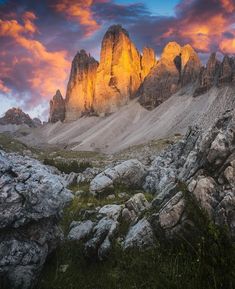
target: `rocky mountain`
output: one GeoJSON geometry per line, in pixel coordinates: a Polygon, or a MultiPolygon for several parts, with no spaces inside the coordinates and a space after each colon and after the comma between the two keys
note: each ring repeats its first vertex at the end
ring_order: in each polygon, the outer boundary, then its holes
{"type": "Polygon", "coordinates": [[[152,109],[156,107],[167,99],[173,94],[177,92],[181,87],[186,85],[198,78],[201,66],[200,60],[198,56],[191,46],[189,45],[182,47],[175,42],[169,42],[164,49],[160,60],[155,64],[150,73],[146,77],[137,94],[141,105],[148,109],[152,109]]]}
{"type": "Polygon", "coordinates": [[[234,57],[230,57],[226,55],[224,57],[222,62],[219,61],[216,56],[216,53],[212,53],[207,63],[206,67],[203,67],[200,73],[199,80],[199,85],[195,91],[194,96],[197,96],[206,92],[212,88],[214,86],[222,86],[230,84],[235,83],[235,61],[234,57]]]}
{"type": "Polygon", "coordinates": [[[66,99],[66,121],[70,121],[75,120],[80,117],[84,114],[88,115],[94,112],[94,107],[93,109],[95,93],[96,74],[99,63],[84,50],[79,51],[73,60],[71,70],[70,77],[67,88],[66,99]]]}
{"type": "Polygon", "coordinates": [[[36,127],[37,125],[30,117],[29,115],[25,113],[19,108],[12,108],[8,110],[2,118],[0,118],[0,125],[6,125],[10,124],[15,125],[21,125],[25,124],[29,126],[30,127],[36,127]]]}
{"type": "Polygon", "coordinates": [[[50,109],[49,122],[54,123],[59,121],[63,122],[65,119],[65,102],[59,89],[58,91],[57,89],[56,94],[55,94],[50,102],[50,109]]]}
{"type": "MultiPolygon", "coordinates": [[[[65,121],[73,121],[84,115],[104,114],[105,115],[113,112],[134,98],[139,87],[142,82],[156,62],[155,53],[153,49],[147,47],[143,49],[143,54],[141,55],[131,40],[127,31],[119,25],[114,25],[109,28],[103,38],[99,63],[84,50],[79,51],[73,60],[67,90],[65,102],[65,121]]],[[[57,97],[51,101],[51,115],[54,114],[55,116],[49,118],[49,122],[55,122],[59,120],[63,121],[63,115],[64,105],[61,97],[57,97]]]]}
{"type": "Polygon", "coordinates": [[[94,109],[99,113],[111,113],[117,110],[121,106],[128,103],[131,98],[133,98],[141,83],[141,58],[140,54],[133,43],[130,39],[128,32],[119,25],[115,25],[110,27],[104,36],[101,49],[100,62],[97,72],[97,78],[95,90],[94,109]]]}

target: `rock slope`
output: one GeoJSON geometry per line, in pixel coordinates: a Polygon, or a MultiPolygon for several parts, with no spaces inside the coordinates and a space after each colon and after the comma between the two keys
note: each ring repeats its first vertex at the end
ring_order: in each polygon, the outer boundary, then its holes
{"type": "Polygon", "coordinates": [[[235,213],[234,209],[235,195],[235,110],[230,110],[217,120],[210,129],[203,131],[196,127],[190,129],[184,138],[178,143],[171,146],[154,159],[151,165],[146,172],[142,164],[133,160],[122,163],[96,176],[90,183],[90,193],[102,191],[105,183],[109,188],[111,177],[120,184],[133,185],[133,180],[137,187],[153,194],[154,198],[150,204],[142,193],[136,194],[122,204],[110,204],[83,212],[82,221],[71,223],[68,240],[82,241],[84,253],[89,257],[102,260],[108,257],[113,245],[118,242],[124,250],[137,247],[143,249],[154,246],[159,236],[169,238],[176,234],[184,234],[186,229],[190,230],[194,225],[186,209],[187,199],[192,198],[196,200],[198,206],[204,209],[211,221],[220,226],[226,226],[231,237],[235,240],[235,213]],[[125,234],[120,234],[120,228],[124,223],[127,228],[125,234]],[[141,181],[137,184],[134,175],[141,181]]]}
{"type": "Polygon", "coordinates": [[[1,286],[5,284],[7,288],[18,288],[25,289],[32,288],[37,278],[48,255],[56,246],[58,242],[64,236],[57,224],[63,208],[72,198],[71,193],[65,188],[63,179],[59,176],[54,174],[52,169],[45,166],[39,162],[30,158],[12,154],[7,154],[0,150],[0,253],[0,282],[1,286]]]}

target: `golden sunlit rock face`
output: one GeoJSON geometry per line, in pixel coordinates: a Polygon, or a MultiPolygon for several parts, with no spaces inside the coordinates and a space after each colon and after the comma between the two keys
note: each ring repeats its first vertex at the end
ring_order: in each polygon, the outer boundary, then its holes
{"type": "Polygon", "coordinates": [[[147,76],[152,68],[155,64],[156,62],[156,58],[154,50],[152,48],[144,47],[143,52],[141,59],[141,70],[142,81],[147,76]]]}
{"type": "Polygon", "coordinates": [[[104,36],[101,49],[100,64],[83,50],[77,53],[72,63],[71,72],[66,95],[66,121],[73,121],[84,115],[93,115],[91,114],[105,115],[114,112],[122,106],[128,103],[130,99],[134,98],[143,80],[148,74],[156,62],[154,49],[148,48],[143,48],[143,55],[141,55],[129,37],[128,32],[119,25],[115,25],[110,27],[104,36]]]}
{"type": "Polygon", "coordinates": [[[159,105],[180,89],[184,85],[188,84],[198,77],[200,72],[201,67],[201,63],[199,57],[190,45],[182,47],[176,42],[171,42],[166,45],[163,51],[161,58],[154,66],[150,72],[145,79],[138,93],[139,99],[140,104],[148,109],[152,109],[159,105]]]}
{"type": "Polygon", "coordinates": [[[80,117],[84,114],[91,114],[93,111],[93,106],[95,89],[96,75],[98,66],[98,62],[94,58],[89,55],[83,50],[79,51],[73,61],[71,70],[70,77],[67,88],[66,101],[66,121],[71,121],[75,120],[80,117]]]}
{"type": "Polygon", "coordinates": [[[95,94],[94,109],[100,114],[105,113],[105,114],[114,112],[121,106],[128,103],[130,99],[134,96],[141,83],[141,57],[135,46],[131,41],[129,37],[128,32],[118,25],[114,25],[107,31],[102,42],[100,62],[97,72],[97,77],[96,81],[95,94]]]}

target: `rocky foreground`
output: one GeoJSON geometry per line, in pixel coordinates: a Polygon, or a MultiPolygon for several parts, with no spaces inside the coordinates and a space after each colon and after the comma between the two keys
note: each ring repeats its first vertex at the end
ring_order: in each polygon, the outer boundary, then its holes
{"type": "Polygon", "coordinates": [[[31,288],[35,282],[49,253],[55,248],[59,241],[65,244],[78,241],[81,246],[77,246],[77,250],[81,250],[88,260],[98,260],[102,261],[108,259],[116,243],[124,250],[137,248],[142,251],[148,248],[155,247],[160,236],[171,239],[175,235],[184,234],[185,230],[194,226],[186,209],[188,196],[193,198],[206,213],[213,223],[227,228],[230,236],[234,239],[235,231],[235,110],[225,112],[224,116],[217,120],[213,127],[206,131],[202,131],[195,127],[190,129],[184,138],[178,143],[171,146],[155,158],[149,167],[136,160],[129,160],[109,167],[104,170],[97,168],[88,168],[81,174],[58,175],[56,170],[45,166],[32,159],[2,152],[0,159],[0,209],[0,275],[3,282],[10,284],[11,288],[31,288]],[[80,190],[73,194],[78,203],[86,193],[96,199],[101,199],[105,201],[105,205],[81,209],[78,216],[74,217],[64,238],[61,230],[58,226],[58,220],[64,207],[72,198],[72,194],[65,188],[75,184],[88,184],[87,192],[80,190]],[[113,191],[116,186],[123,186],[131,192],[135,189],[142,190],[130,196],[123,192],[118,197],[124,201],[115,203],[113,191]],[[154,197],[151,202],[146,193],[150,193],[154,197]],[[126,228],[123,234],[123,224],[126,228]]]}

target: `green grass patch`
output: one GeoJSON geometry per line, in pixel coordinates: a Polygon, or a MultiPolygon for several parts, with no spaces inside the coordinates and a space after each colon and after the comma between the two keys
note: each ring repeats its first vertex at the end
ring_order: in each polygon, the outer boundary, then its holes
{"type": "Polygon", "coordinates": [[[91,163],[87,161],[83,161],[79,162],[74,160],[70,162],[70,161],[57,160],[48,158],[47,158],[42,162],[46,165],[53,166],[55,167],[62,172],[68,174],[72,172],[77,173],[81,173],[87,169],[88,167],[92,167],[92,165],[91,163]]]}

